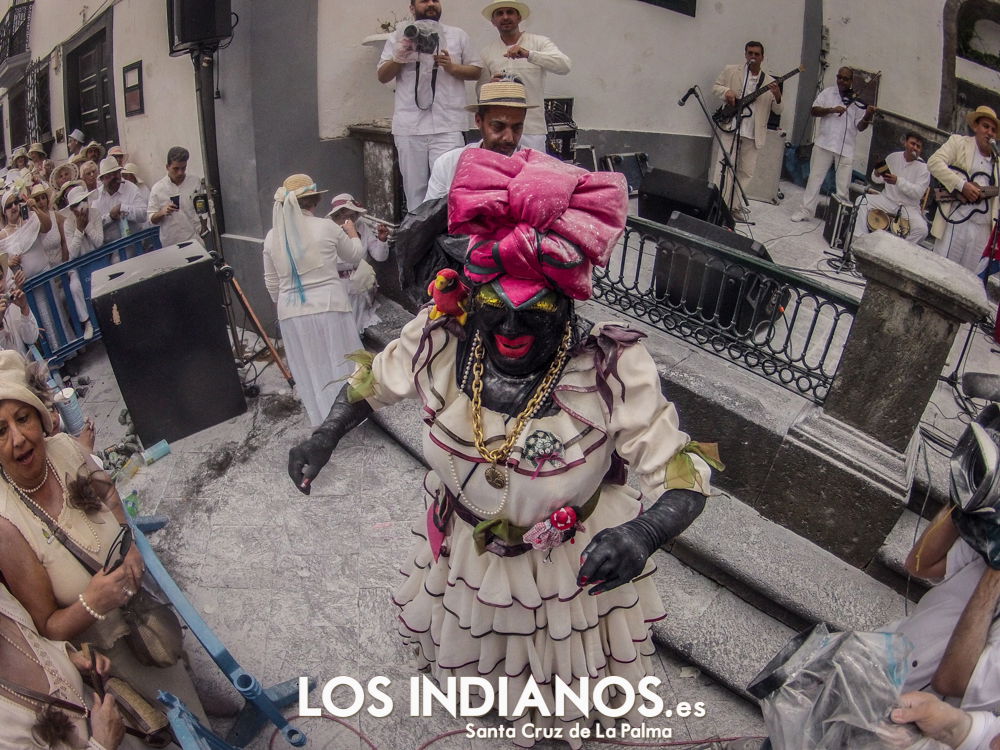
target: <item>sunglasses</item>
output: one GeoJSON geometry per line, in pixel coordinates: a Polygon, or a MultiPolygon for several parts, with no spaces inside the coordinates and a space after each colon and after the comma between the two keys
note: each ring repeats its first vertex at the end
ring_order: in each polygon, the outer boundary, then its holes
{"type": "Polygon", "coordinates": [[[133,539],[132,527],[128,524],[121,524],[119,532],[110,547],[104,564],[103,569],[106,574],[110,574],[119,568],[122,564],[131,547],[133,539]]]}

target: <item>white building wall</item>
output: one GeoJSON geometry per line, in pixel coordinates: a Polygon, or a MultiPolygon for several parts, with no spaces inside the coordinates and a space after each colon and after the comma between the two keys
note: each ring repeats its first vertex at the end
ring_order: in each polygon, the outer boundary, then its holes
{"type": "MultiPolygon", "coordinates": [[[[696,19],[637,0],[547,0],[530,3],[532,15],[521,28],[548,36],[573,59],[573,70],[568,76],[547,76],[547,95],[575,97],[574,118],[581,128],[709,135],[708,127],[694,100],[681,109],[676,103],[690,85],[699,84],[713,109],[718,103],[711,96],[711,85],[723,65],[743,61],[743,44],[752,38],[766,44],[766,70],[780,75],[799,64],[803,17],[802,3],[785,0],[723,0],[699,2],[696,19]]],[[[381,50],[361,46],[361,39],[378,31],[379,19],[409,16],[406,0],[373,0],[344,14],[342,0],[319,0],[317,55],[321,138],[344,136],[347,125],[392,117],[392,87],[379,84],[374,73],[381,50]]],[[[498,34],[480,12],[486,0],[443,0],[443,21],[467,30],[477,50],[498,34]]],[[[794,111],[795,85],[787,88],[786,112],[794,111]]],[[[791,126],[789,113],[783,122],[786,128],[791,126]]],[[[473,87],[469,84],[469,101],[473,101],[473,87]]]]}
{"type": "MultiPolygon", "coordinates": [[[[189,57],[172,58],[168,56],[165,3],[148,0],[118,0],[101,4],[86,0],[36,0],[33,7],[30,31],[30,50],[33,60],[50,54],[50,95],[53,133],[60,128],[67,132],[64,91],[65,83],[62,45],[95,18],[94,11],[110,8],[113,15],[113,52],[109,75],[115,97],[115,110],[120,143],[139,168],[147,184],[162,176],[167,149],[172,145],[184,145],[191,151],[190,172],[203,174],[192,63],[189,57]],[[138,60],[143,60],[144,114],[125,118],[122,86],[122,67],[138,60]]],[[[67,155],[65,140],[55,144],[53,158],[63,160],[67,155]]],[[[9,125],[5,128],[9,139],[9,125]]]]}

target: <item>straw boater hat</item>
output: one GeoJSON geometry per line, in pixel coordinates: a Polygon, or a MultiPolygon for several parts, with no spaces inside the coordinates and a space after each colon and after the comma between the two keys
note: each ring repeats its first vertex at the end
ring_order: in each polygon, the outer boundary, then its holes
{"type": "Polygon", "coordinates": [[[350,193],[342,193],[333,197],[331,201],[331,209],[326,216],[329,217],[342,210],[347,210],[361,214],[366,214],[367,210],[362,206],[356,202],[355,198],[350,193]]]}
{"type": "Polygon", "coordinates": [[[113,156],[108,156],[101,160],[98,176],[102,177],[117,171],[121,171],[122,167],[113,156]]]}
{"type": "Polygon", "coordinates": [[[52,201],[53,205],[58,205],[62,200],[64,195],[70,191],[75,187],[85,187],[85,183],[81,180],[73,180],[66,183],[60,188],[56,192],[52,201]]]}
{"type": "Polygon", "coordinates": [[[485,83],[481,88],[479,94],[479,100],[477,104],[468,105],[464,108],[469,111],[476,111],[482,106],[497,106],[519,108],[534,108],[538,106],[527,104],[525,88],[523,84],[506,80],[485,83]]]}
{"type": "Polygon", "coordinates": [[[33,153],[40,153],[43,157],[47,157],[47,154],[41,143],[32,143],[29,148],[27,152],[29,156],[33,153]]]}
{"type": "Polygon", "coordinates": [[[137,183],[144,184],[144,182],[141,177],[137,171],[137,165],[132,162],[126,162],[122,169],[122,174],[128,174],[133,175],[136,179],[137,183]]]}
{"type": "Polygon", "coordinates": [[[105,156],[105,150],[104,146],[99,143],[95,141],[91,141],[84,146],[80,149],[85,153],[91,149],[95,147],[99,149],[99,158],[105,156]]]}
{"type": "Polygon", "coordinates": [[[1000,123],[994,110],[987,106],[983,105],[978,107],[974,111],[967,114],[966,119],[969,126],[973,127],[979,119],[986,118],[992,121],[994,127],[1000,129],[1000,123]]]}
{"type": "Polygon", "coordinates": [[[44,406],[39,398],[28,386],[26,367],[26,362],[23,356],[17,352],[12,350],[0,351],[0,400],[12,400],[19,401],[36,409],[46,433],[52,432],[52,420],[48,409],[44,406]]]}
{"type": "Polygon", "coordinates": [[[309,176],[305,174],[293,174],[286,178],[282,184],[282,188],[289,193],[295,193],[298,199],[306,197],[325,193],[328,190],[317,190],[314,180],[309,176]]]}
{"type": "Polygon", "coordinates": [[[525,3],[506,0],[494,0],[485,7],[482,12],[484,16],[487,20],[492,20],[492,16],[495,11],[501,8],[513,8],[519,12],[522,21],[527,19],[530,14],[530,9],[525,3]]]}

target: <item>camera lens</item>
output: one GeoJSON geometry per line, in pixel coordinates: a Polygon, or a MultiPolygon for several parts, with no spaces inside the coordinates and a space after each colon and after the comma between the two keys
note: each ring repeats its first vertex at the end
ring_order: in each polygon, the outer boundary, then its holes
{"type": "Polygon", "coordinates": [[[412,39],[416,38],[419,34],[419,30],[416,25],[411,24],[403,28],[403,35],[405,38],[412,39]]]}

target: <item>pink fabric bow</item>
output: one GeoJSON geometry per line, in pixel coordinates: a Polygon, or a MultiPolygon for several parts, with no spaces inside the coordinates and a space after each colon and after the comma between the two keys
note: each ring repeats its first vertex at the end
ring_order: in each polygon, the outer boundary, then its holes
{"type": "Polygon", "coordinates": [[[593,264],[604,268],[624,228],[627,211],[627,182],[622,174],[605,172],[591,173],[533,150],[519,151],[509,157],[484,149],[467,149],[460,158],[449,195],[449,232],[471,235],[466,270],[471,281],[485,283],[498,278],[505,294],[518,307],[549,287],[575,299],[587,300],[592,294],[591,276],[593,264]]]}

